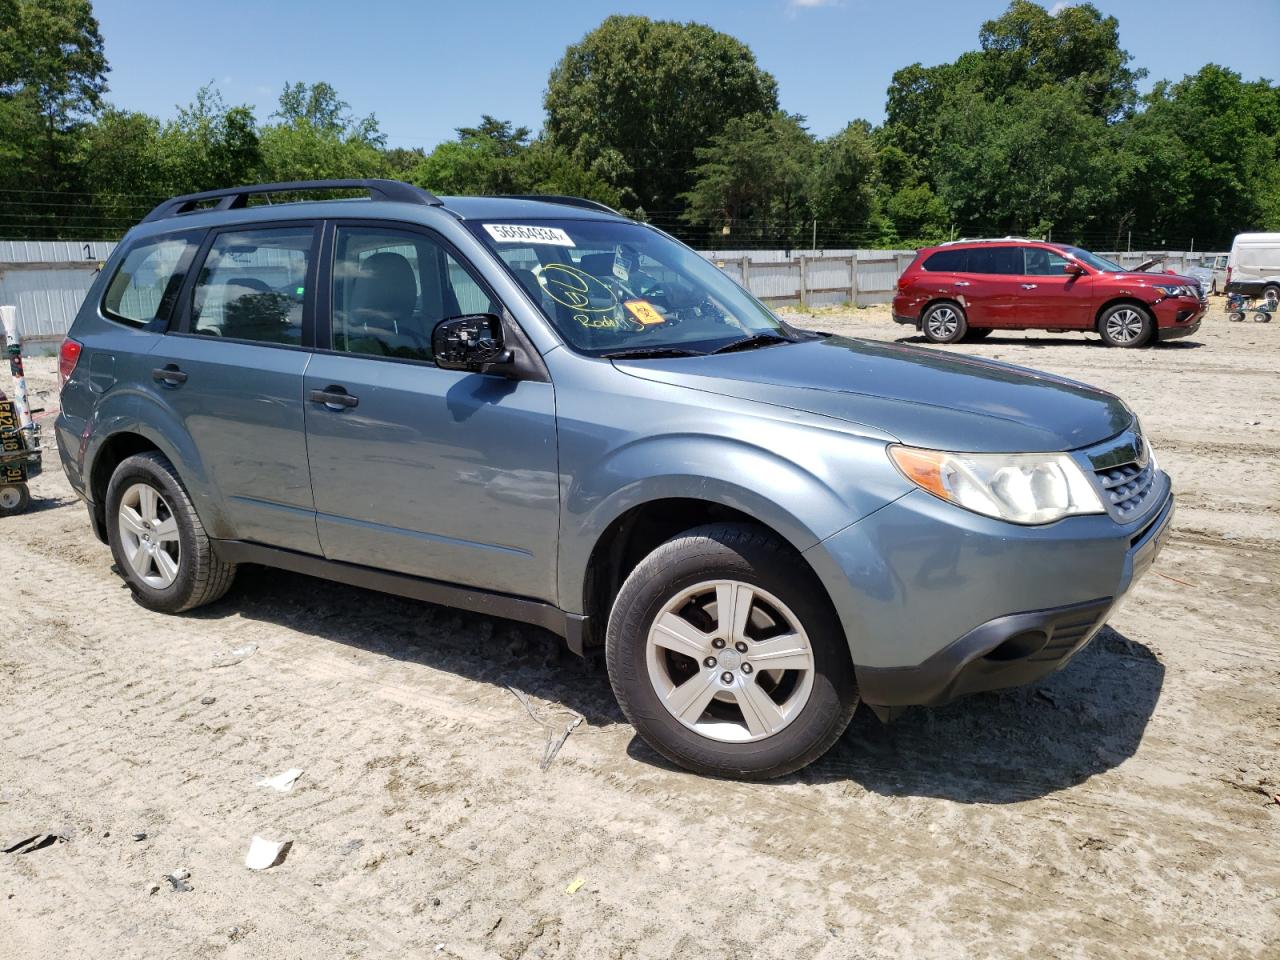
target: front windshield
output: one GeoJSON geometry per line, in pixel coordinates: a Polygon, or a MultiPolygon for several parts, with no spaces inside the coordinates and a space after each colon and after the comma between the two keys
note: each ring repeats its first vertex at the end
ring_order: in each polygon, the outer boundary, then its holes
{"type": "Polygon", "coordinates": [[[1075,258],[1099,271],[1108,272],[1124,272],[1125,268],[1105,258],[1081,248],[1067,246],[1063,248],[1075,258]]]}
{"type": "Polygon", "coordinates": [[[593,356],[708,354],[738,343],[764,346],[804,336],[779,320],[706,259],[653,228],[630,222],[564,219],[518,222],[469,222],[473,233],[494,251],[567,342],[578,351],[593,356]]]}

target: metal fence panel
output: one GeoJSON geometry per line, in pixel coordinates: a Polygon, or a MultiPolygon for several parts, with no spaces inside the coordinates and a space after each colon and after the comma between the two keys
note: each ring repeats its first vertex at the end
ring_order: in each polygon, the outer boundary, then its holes
{"type": "Polygon", "coordinates": [[[69,328],[96,276],[96,264],[77,264],[65,267],[26,269],[14,267],[0,268],[0,304],[16,306],[19,333],[25,339],[61,339],[69,328]]]}

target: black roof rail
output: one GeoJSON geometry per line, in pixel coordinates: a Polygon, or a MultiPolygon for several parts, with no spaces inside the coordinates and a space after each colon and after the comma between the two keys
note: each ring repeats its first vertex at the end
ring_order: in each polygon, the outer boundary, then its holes
{"type": "Polygon", "coordinates": [[[620,216],[624,216],[616,210],[600,202],[584,198],[564,195],[496,195],[501,199],[512,199],[538,201],[595,210],[620,216]]]}
{"type": "Polygon", "coordinates": [[[159,204],[144,217],[142,223],[204,210],[231,210],[245,207],[250,196],[258,194],[354,189],[366,189],[371,199],[412,203],[421,205],[442,206],[442,201],[425,189],[397,180],[368,178],[364,179],[342,179],[284,182],[250,185],[207,191],[174,197],[159,204]],[[201,207],[206,201],[219,201],[213,207],[201,207]]]}

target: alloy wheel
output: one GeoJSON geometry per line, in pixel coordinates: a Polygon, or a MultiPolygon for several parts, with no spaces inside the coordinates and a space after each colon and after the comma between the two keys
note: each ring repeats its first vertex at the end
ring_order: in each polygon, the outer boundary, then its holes
{"type": "Polygon", "coordinates": [[[653,622],[646,643],[648,676],[664,708],[686,727],[703,736],[722,742],[752,742],[772,736],[786,728],[802,711],[812,693],[815,665],[809,638],[794,613],[776,597],[754,585],[737,580],[713,580],[688,587],[666,603],[653,622]]]}
{"type": "Polygon", "coordinates": [[[944,306],[936,309],[929,315],[928,322],[929,332],[938,339],[946,339],[955,335],[959,321],[958,315],[953,308],[944,306]]]}
{"type": "Polygon", "coordinates": [[[16,510],[22,501],[21,490],[16,486],[11,485],[0,487],[0,508],[7,511],[16,510]]]}
{"type": "Polygon", "coordinates": [[[1129,308],[1124,308],[1112,313],[1107,320],[1106,327],[1108,335],[1114,342],[1122,344],[1132,343],[1142,334],[1144,319],[1137,311],[1129,308]]]}
{"type": "Polygon", "coordinates": [[[138,482],[129,487],[121,498],[118,514],[118,530],[123,551],[132,570],[145,584],[156,589],[165,589],[174,583],[180,569],[181,546],[176,518],[168,502],[155,488],[146,483],[138,482]]]}

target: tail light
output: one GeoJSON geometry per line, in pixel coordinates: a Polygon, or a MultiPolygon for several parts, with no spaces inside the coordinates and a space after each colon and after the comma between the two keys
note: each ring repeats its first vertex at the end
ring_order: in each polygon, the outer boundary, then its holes
{"type": "Polygon", "coordinates": [[[66,338],[62,342],[59,354],[59,389],[63,386],[73,373],[76,367],[82,351],[82,344],[74,339],[66,338]]]}
{"type": "Polygon", "coordinates": [[[1231,281],[1232,271],[1233,268],[1231,266],[1227,266],[1225,276],[1225,280],[1228,285],[1231,281]]]}

